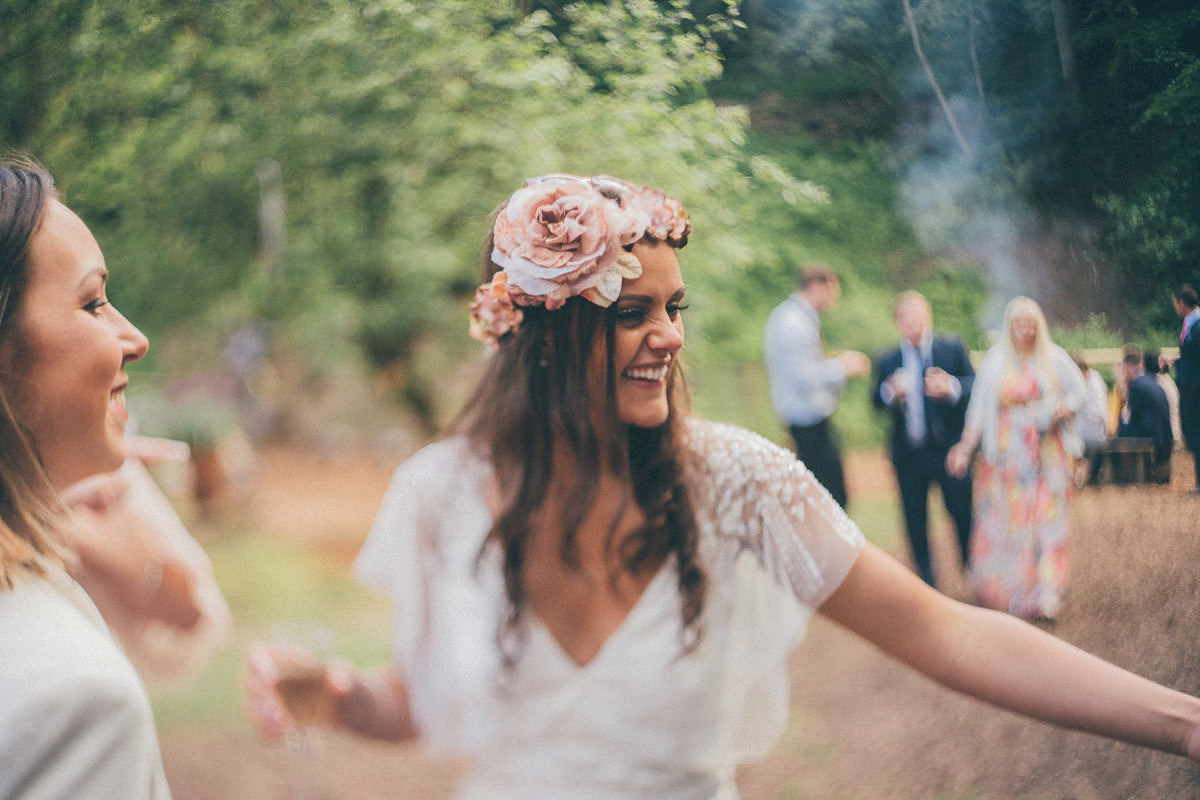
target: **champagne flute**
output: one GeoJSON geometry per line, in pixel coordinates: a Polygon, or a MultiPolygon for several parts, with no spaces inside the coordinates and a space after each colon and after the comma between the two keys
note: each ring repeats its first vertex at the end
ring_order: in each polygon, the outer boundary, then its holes
{"type": "Polygon", "coordinates": [[[326,662],[332,651],[332,633],[320,624],[277,626],[272,635],[278,673],[275,688],[294,724],[286,735],[291,767],[292,791],[291,800],[323,800],[317,767],[320,758],[321,744],[316,723],[330,716],[332,699],[327,690],[327,671],[326,662]]]}

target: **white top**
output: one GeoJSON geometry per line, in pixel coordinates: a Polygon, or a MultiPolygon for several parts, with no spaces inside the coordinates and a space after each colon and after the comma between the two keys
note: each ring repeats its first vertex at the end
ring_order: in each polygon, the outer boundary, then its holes
{"type": "Polygon", "coordinates": [[[491,469],[460,437],[428,445],[399,467],[355,567],[358,576],[395,599],[394,664],[406,678],[414,720],[424,739],[435,748],[467,757],[468,773],[459,797],[486,800],[719,800],[735,799],[734,770],[740,763],[766,754],[782,731],[788,712],[787,654],[802,637],[811,614],[843,580],[864,544],[861,532],[791,453],[739,428],[691,420],[687,444],[703,563],[710,585],[703,618],[704,638],[694,650],[683,653],[677,575],[672,560],[653,578],[625,620],[584,667],[574,664],[529,608],[525,609],[527,639],[516,668],[503,674],[495,639],[506,604],[497,547],[478,555],[493,522],[484,499],[491,469]]]}
{"type": "Polygon", "coordinates": [[[120,798],[124,800],[169,800],[170,796],[163,769],[149,701],[137,673],[114,640],[84,590],[62,571],[53,567],[45,579],[32,577],[21,580],[13,590],[0,590],[0,795],[4,800],[80,800],[84,798],[120,798]]]}
{"type": "Polygon", "coordinates": [[[1085,402],[1080,412],[1077,425],[1080,436],[1085,444],[1103,443],[1108,437],[1107,418],[1108,388],[1103,378],[1096,369],[1089,369],[1085,375],[1087,392],[1085,402]]]}

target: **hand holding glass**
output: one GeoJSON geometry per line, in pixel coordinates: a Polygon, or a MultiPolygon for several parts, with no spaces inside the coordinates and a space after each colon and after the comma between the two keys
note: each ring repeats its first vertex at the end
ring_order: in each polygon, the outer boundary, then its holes
{"type": "Polygon", "coordinates": [[[245,680],[248,712],[260,731],[270,738],[285,736],[292,763],[293,800],[316,800],[321,797],[315,766],[319,759],[320,740],[312,728],[333,718],[335,697],[329,686],[329,671],[326,664],[326,655],[330,648],[330,635],[327,630],[315,627],[312,631],[276,630],[271,641],[255,643],[248,651],[248,670],[245,680]]]}

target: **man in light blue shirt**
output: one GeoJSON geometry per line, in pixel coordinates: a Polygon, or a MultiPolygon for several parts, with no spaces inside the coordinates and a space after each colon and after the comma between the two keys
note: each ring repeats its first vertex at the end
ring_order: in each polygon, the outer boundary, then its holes
{"type": "Polygon", "coordinates": [[[765,328],[765,358],[772,398],[776,410],[787,425],[795,443],[797,455],[840,505],[846,506],[847,496],[840,450],[830,419],[848,378],[868,374],[871,362],[864,353],[848,350],[831,357],[827,355],[821,335],[819,315],[834,308],[840,296],[840,283],[830,268],[820,262],[802,265],[798,278],[799,288],[770,313],[765,328]]]}

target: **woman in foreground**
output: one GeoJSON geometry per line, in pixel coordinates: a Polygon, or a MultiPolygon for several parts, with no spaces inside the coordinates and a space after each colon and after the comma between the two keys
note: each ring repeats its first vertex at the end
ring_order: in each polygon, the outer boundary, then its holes
{"type": "Polygon", "coordinates": [[[89,597],[63,568],[69,557],[57,538],[68,517],[60,492],[83,478],[117,469],[125,459],[125,365],[145,355],[147,339],[106,300],[107,267],[95,240],[83,222],[58,199],[50,176],[32,161],[0,161],[0,697],[0,797],[45,800],[104,798],[163,800],[169,798],[149,703],[136,672],[109,632],[89,597]]]}
{"type": "MultiPolygon", "coordinates": [[[[953,602],[873,546],[792,454],[749,432],[688,416],[681,366],[685,288],[676,254],[691,232],[686,211],[662,192],[603,177],[548,176],[528,182],[500,208],[486,250],[485,282],[472,305],[472,332],[495,349],[475,392],[448,436],[424,448],[399,468],[355,568],[360,576],[395,599],[394,659],[385,670],[366,676],[339,662],[326,673],[327,721],[365,735],[396,740],[419,736],[436,748],[465,757],[468,768],[460,798],[528,798],[729,800],[736,797],[736,766],[770,751],[787,718],[787,654],[802,637],[811,612],[818,611],[946,686],[1036,718],[1200,759],[1200,701],[1118,669],[1007,615],[953,602]]],[[[248,653],[248,711],[264,734],[278,736],[292,724],[275,685],[291,654],[259,643],[248,653]]]]}

